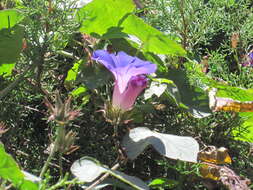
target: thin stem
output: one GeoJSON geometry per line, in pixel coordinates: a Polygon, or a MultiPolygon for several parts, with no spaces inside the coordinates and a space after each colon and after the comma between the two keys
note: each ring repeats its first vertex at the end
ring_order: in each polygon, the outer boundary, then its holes
{"type": "MultiPolygon", "coordinates": [[[[88,187],[87,186],[86,190],[91,190],[92,189],[97,185],[106,179],[110,174],[111,173],[106,172],[108,173],[106,173],[103,175],[97,180],[88,187]]],[[[111,170],[115,170],[121,165],[119,163],[115,164],[111,169],[111,170]]]]}
{"type": "Polygon", "coordinates": [[[48,190],[54,190],[59,188],[60,187],[67,185],[77,184],[78,183],[76,178],[70,181],[65,181],[68,179],[64,178],[56,184],[50,187],[48,190]]]}
{"type": "Polygon", "coordinates": [[[46,162],[45,163],[42,169],[39,177],[42,178],[43,178],[44,175],[48,167],[50,162],[52,159],[58,148],[58,143],[60,139],[62,131],[63,129],[64,131],[64,127],[62,125],[61,127],[57,127],[57,132],[56,136],[57,135],[55,140],[53,146],[52,150],[51,150],[46,162]]]}
{"type": "Polygon", "coordinates": [[[64,177],[63,176],[63,167],[62,156],[62,152],[59,152],[59,164],[60,178],[64,177]]]}

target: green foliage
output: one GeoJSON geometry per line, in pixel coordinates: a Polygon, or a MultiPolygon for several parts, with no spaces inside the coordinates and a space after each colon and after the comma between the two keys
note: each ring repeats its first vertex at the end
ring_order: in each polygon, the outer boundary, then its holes
{"type": "MultiPolygon", "coordinates": [[[[40,183],[40,188],[49,190],[69,188],[73,189],[82,184],[68,175],[70,165],[76,160],[85,155],[92,156],[109,166],[115,165],[115,160],[120,162],[122,172],[110,171],[115,177],[132,181],[133,185],[141,181],[126,174],[135,176],[146,181],[152,181],[149,188],[158,189],[206,189],[202,179],[198,172],[198,165],[170,159],[164,159],[151,148],[147,149],[131,162],[127,162],[121,148],[123,136],[130,134],[130,139],[141,138],[133,142],[143,145],[152,144],[163,155],[169,154],[172,149],[165,150],[167,146],[175,144],[175,135],[171,143],[163,138],[165,134],[189,136],[200,144],[201,149],[209,145],[228,148],[234,163],[230,167],[239,175],[252,179],[253,162],[247,141],[252,143],[252,113],[213,113],[209,107],[209,90],[217,88],[217,97],[229,98],[244,103],[253,99],[252,67],[241,67],[252,47],[252,2],[248,0],[204,0],[142,0],[144,8],[136,9],[133,0],[94,0],[80,9],[76,9],[78,1],[53,0],[55,1],[27,0],[18,1],[8,0],[0,3],[0,27],[0,55],[1,95],[0,118],[9,129],[1,138],[6,148],[24,168],[39,175],[43,163],[47,163],[49,168],[40,183]],[[124,121],[122,125],[112,126],[109,119],[105,117],[106,107],[104,106],[111,98],[113,86],[112,75],[101,65],[90,59],[94,49],[107,49],[112,52],[124,51],[129,54],[157,64],[158,70],[149,80],[149,84],[143,96],[139,96],[132,111],[130,120],[124,121]],[[55,123],[46,121],[53,118],[55,112],[60,110],[63,115],[76,118],[64,127],[61,149],[70,148],[66,155],[58,150],[46,161],[54,140],[58,136],[55,123]],[[50,116],[43,101],[45,96],[54,105],[54,91],[59,91],[60,98],[65,99],[69,96],[73,96],[72,101],[74,109],[69,111],[70,105],[66,100],[66,109],[50,110],[50,116]],[[148,128],[156,136],[163,134],[160,140],[151,135],[144,139],[145,133],[135,134],[129,133],[140,126],[148,128]],[[239,40],[236,48],[231,48],[231,37],[233,33],[239,33],[239,40]],[[207,63],[209,72],[203,72],[203,55],[208,56],[207,63]],[[21,51],[23,38],[28,46],[21,51]]],[[[21,189],[36,189],[34,182],[26,181],[15,161],[7,154],[1,144],[0,149],[0,157],[4,156],[8,160],[0,163],[1,185],[5,186],[3,178],[21,189]],[[7,164],[8,168],[2,168],[7,164]]],[[[102,183],[100,187],[110,185],[121,188],[131,188],[110,178],[102,183]]],[[[93,174],[87,170],[82,170],[86,177],[93,174]]],[[[179,149],[172,153],[188,152],[187,148],[183,150],[179,149]]],[[[181,146],[185,148],[186,143],[179,141],[181,146]]],[[[139,146],[129,146],[135,151],[139,146]]],[[[92,182],[84,185],[89,186],[92,182]]]]}
{"type": "Polygon", "coordinates": [[[22,190],[37,190],[38,188],[38,186],[30,181],[26,180],[24,175],[19,168],[19,167],[12,157],[8,154],[5,151],[4,147],[2,143],[0,143],[0,157],[1,161],[0,168],[0,177],[4,179],[8,180],[13,183],[16,187],[22,190]]]}
{"type": "MultiPolygon", "coordinates": [[[[0,38],[1,36],[0,43],[0,64],[7,63],[14,63],[17,59],[18,58],[22,48],[22,41],[24,33],[23,34],[24,30],[22,26],[16,25],[21,22],[24,17],[19,11],[9,9],[11,10],[1,10],[0,13],[0,17],[1,21],[0,26],[0,38]]],[[[5,71],[8,73],[8,70],[5,71]]]]}
{"type": "Polygon", "coordinates": [[[11,28],[22,21],[24,17],[22,13],[16,10],[12,9],[7,9],[9,10],[1,10],[0,13],[0,20],[1,18],[0,26],[0,30],[4,29],[2,28],[9,29],[11,28]]]}
{"type": "Polygon", "coordinates": [[[120,0],[108,2],[109,1],[97,1],[95,0],[82,8],[78,12],[77,17],[80,23],[82,22],[81,26],[80,31],[95,35],[95,34],[104,35],[101,37],[106,39],[115,38],[122,38],[126,37],[130,34],[136,36],[142,43],[141,48],[146,52],[150,52],[162,54],[177,55],[185,56],[185,51],[177,44],[168,37],[157,30],[144,23],[141,19],[131,13],[134,11],[134,6],[132,1],[120,1],[120,0]]]}

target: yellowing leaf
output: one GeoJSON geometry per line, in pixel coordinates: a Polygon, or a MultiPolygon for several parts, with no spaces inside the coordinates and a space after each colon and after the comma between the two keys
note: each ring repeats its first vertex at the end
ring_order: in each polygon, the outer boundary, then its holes
{"type": "Polygon", "coordinates": [[[216,94],[217,91],[214,87],[209,93],[209,105],[211,110],[216,111],[225,111],[242,112],[253,112],[253,101],[245,101],[243,102],[231,99],[232,98],[227,98],[217,97],[216,94]]]}
{"type": "Polygon", "coordinates": [[[218,149],[217,148],[213,146],[209,146],[204,150],[200,152],[199,151],[198,158],[200,160],[206,162],[218,164],[222,164],[231,163],[231,159],[226,148],[222,147],[218,149]]]}
{"type": "Polygon", "coordinates": [[[211,179],[215,180],[219,180],[220,178],[219,169],[217,167],[205,164],[204,164],[200,167],[200,171],[199,169],[201,176],[202,174],[202,177],[211,179]]]}

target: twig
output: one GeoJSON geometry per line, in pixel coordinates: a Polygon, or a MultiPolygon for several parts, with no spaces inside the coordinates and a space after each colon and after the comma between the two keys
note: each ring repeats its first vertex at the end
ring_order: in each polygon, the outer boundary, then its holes
{"type": "MultiPolygon", "coordinates": [[[[108,173],[106,173],[103,175],[97,180],[88,187],[87,186],[86,190],[90,190],[103,181],[111,174],[108,173]]],[[[111,170],[115,170],[121,165],[119,163],[115,164],[111,169],[111,170]]]]}

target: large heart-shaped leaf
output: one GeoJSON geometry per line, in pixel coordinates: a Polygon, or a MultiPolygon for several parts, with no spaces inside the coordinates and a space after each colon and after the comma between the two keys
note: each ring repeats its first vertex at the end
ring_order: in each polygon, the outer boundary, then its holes
{"type": "Polygon", "coordinates": [[[0,178],[7,180],[8,180],[14,184],[14,186],[18,187],[18,189],[25,190],[38,190],[38,188],[37,184],[34,183],[26,178],[24,174],[20,169],[16,162],[15,161],[10,155],[6,153],[4,147],[2,143],[0,143],[0,161],[1,159],[0,166],[0,178]]]}
{"type": "Polygon", "coordinates": [[[148,145],[152,145],[160,154],[169,158],[192,162],[197,162],[197,155],[199,151],[199,145],[195,139],[191,137],[180,136],[165,134],[160,133],[152,131],[150,129],[143,127],[139,127],[131,130],[124,138],[122,144],[126,151],[127,156],[132,160],[136,158],[140,154],[141,154],[148,145]]]}
{"type": "Polygon", "coordinates": [[[184,49],[178,44],[172,40],[167,36],[161,32],[145,23],[143,20],[133,14],[132,14],[135,8],[135,6],[132,0],[94,0],[82,8],[78,11],[77,15],[77,19],[81,24],[80,31],[89,34],[96,36],[103,39],[122,38],[127,38],[131,35],[139,39],[140,43],[142,44],[141,47],[144,52],[151,52],[160,54],[179,55],[184,56],[186,53],[184,49]]]}

